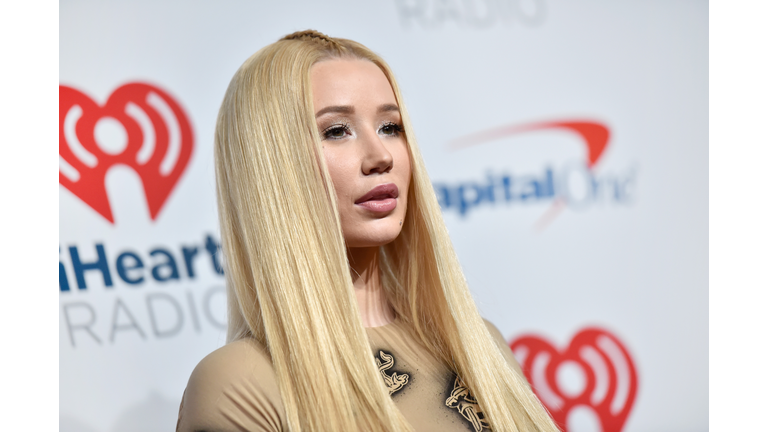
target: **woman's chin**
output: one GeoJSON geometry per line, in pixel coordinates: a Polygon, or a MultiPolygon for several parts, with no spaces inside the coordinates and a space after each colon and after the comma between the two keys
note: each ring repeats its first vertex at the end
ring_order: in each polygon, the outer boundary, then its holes
{"type": "Polygon", "coordinates": [[[399,236],[402,230],[399,220],[384,224],[380,223],[373,227],[362,227],[344,233],[345,242],[348,248],[353,248],[376,247],[383,246],[392,242],[399,236]]]}

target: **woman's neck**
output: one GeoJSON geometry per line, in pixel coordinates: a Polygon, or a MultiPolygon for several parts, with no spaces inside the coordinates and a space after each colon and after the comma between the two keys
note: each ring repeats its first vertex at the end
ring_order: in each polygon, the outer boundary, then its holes
{"type": "Polygon", "coordinates": [[[364,327],[377,327],[385,325],[393,321],[395,317],[394,311],[388,301],[381,284],[379,268],[379,247],[355,248],[347,250],[355,293],[364,327]]]}

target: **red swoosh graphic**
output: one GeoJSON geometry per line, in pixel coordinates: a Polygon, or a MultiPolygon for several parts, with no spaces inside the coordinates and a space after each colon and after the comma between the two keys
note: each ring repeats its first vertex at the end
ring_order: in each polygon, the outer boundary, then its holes
{"type": "Polygon", "coordinates": [[[519,125],[509,125],[484,131],[454,140],[449,144],[452,149],[459,149],[480,144],[507,136],[525,132],[550,129],[564,129],[577,134],[581,137],[587,149],[587,165],[591,169],[595,166],[607,147],[610,137],[610,130],[604,125],[595,121],[583,120],[538,122],[519,125]]]}

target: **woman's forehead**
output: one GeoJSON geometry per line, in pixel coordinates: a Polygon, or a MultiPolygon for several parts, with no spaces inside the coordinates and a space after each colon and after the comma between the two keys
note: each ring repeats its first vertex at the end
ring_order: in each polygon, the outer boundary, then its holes
{"type": "Polygon", "coordinates": [[[383,103],[396,104],[396,99],[390,83],[380,68],[371,61],[359,59],[333,59],[319,62],[313,65],[311,72],[313,99],[317,110],[329,105],[363,105],[368,104],[379,105],[383,103]]]}

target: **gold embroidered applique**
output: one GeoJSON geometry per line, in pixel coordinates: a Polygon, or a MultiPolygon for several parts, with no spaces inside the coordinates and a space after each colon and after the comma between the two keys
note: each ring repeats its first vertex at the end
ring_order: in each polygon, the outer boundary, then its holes
{"type": "Polygon", "coordinates": [[[457,376],[455,379],[453,389],[450,395],[447,399],[445,403],[447,407],[457,409],[464,418],[471,423],[474,428],[475,432],[481,432],[483,428],[491,428],[479,406],[476,399],[470,394],[469,390],[464,384],[462,380],[457,376]]]}
{"type": "Polygon", "coordinates": [[[376,360],[379,370],[389,391],[390,396],[391,395],[400,390],[408,383],[409,375],[404,373],[400,374],[393,371],[391,375],[387,375],[385,371],[393,367],[394,363],[394,357],[380,350],[379,355],[376,360]]]}

